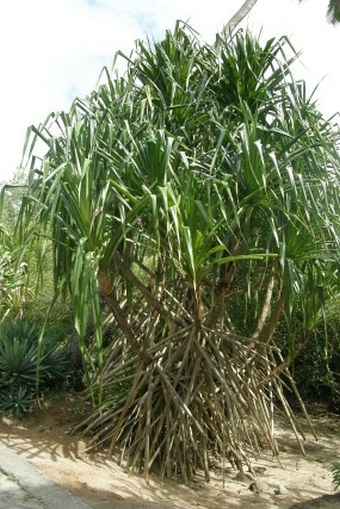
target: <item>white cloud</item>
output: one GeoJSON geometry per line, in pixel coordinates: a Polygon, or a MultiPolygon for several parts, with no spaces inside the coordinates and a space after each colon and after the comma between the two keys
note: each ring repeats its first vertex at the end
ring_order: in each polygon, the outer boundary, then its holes
{"type": "Polygon", "coordinates": [[[261,26],[263,27],[263,37],[268,37],[284,35],[288,35],[296,50],[301,52],[300,60],[301,64],[296,67],[296,75],[306,80],[307,87],[310,92],[319,84],[316,96],[319,100],[319,104],[325,115],[329,116],[340,110],[340,95],[338,91],[340,87],[340,67],[338,63],[338,52],[340,45],[340,26],[335,27],[328,24],[326,18],[328,0],[306,0],[300,4],[295,0],[259,0],[249,17],[247,21],[250,27],[257,29],[261,26]]]}
{"type": "MultiPolygon", "coordinates": [[[[120,49],[128,53],[133,48],[135,39],[147,35],[157,38],[161,36],[166,28],[173,28],[176,19],[186,20],[208,40],[212,40],[214,35],[240,6],[240,0],[117,0],[13,0],[0,3],[0,37],[2,76],[0,82],[1,113],[0,132],[0,181],[9,176],[20,162],[21,152],[27,126],[43,121],[49,112],[67,108],[75,96],[84,96],[94,88],[103,64],[110,66],[114,52],[120,49]]],[[[249,26],[258,32],[263,25],[263,36],[291,35],[295,48],[304,50],[302,58],[305,66],[297,68],[313,87],[324,75],[329,75],[322,84],[318,93],[322,107],[327,115],[340,109],[339,89],[340,77],[337,54],[340,44],[340,27],[334,28],[327,24],[325,18],[327,0],[306,0],[300,6],[296,0],[259,0],[248,20],[249,26]]]]}
{"type": "Polygon", "coordinates": [[[11,174],[20,161],[22,148],[27,126],[44,121],[49,112],[67,108],[75,95],[84,95],[95,87],[101,69],[104,64],[110,65],[114,51],[120,48],[129,52],[135,38],[142,35],[136,24],[128,19],[123,20],[104,9],[94,9],[79,0],[29,0],[12,0],[11,2],[1,3],[0,10],[1,27],[0,36],[2,75],[0,82],[1,112],[0,133],[1,146],[0,157],[0,181],[11,174]]]}

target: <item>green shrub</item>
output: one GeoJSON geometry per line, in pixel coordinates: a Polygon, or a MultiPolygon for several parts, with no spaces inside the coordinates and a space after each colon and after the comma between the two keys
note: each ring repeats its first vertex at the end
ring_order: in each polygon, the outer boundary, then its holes
{"type": "Polygon", "coordinates": [[[333,472],[333,481],[332,481],[335,486],[335,490],[336,489],[340,488],[340,462],[338,462],[334,465],[333,472]]]}
{"type": "Polygon", "coordinates": [[[293,371],[295,380],[300,393],[303,398],[307,400],[324,402],[327,401],[329,410],[336,413],[340,413],[340,380],[339,376],[340,370],[340,344],[337,330],[339,326],[339,322],[331,322],[328,327],[327,336],[328,343],[326,348],[324,336],[324,329],[320,328],[311,334],[309,341],[296,359],[293,365],[293,371]]]}
{"type": "Polygon", "coordinates": [[[62,350],[55,340],[47,337],[39,344],[39,331],[35,326],[25,321],[7,322],[0,325],[0,409],[17,417],[22,417],[30,408],[35,396],[50,386],[58,386],[66,379],[69,368],[69,362],[62,350]]]}
{"type": "Polygon", "coordinates": [[[34,401],[34,391],[27,386],[17,386],[5,386],[5,390],[0,391],[0,409],[5,412],[19,419],[23,418],[25,414],[29,411],[34,401]]]}

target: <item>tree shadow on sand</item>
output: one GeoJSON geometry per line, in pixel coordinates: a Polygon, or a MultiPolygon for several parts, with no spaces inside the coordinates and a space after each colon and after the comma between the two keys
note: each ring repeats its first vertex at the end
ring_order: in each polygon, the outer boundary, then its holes
{"type": "Polygon", "coordinates": [[[329,495],[324,495],[317,498],[293,504],[290,509],[319,509],[317,508],[324,509],[340,509],[340,493],[329,495]]]}

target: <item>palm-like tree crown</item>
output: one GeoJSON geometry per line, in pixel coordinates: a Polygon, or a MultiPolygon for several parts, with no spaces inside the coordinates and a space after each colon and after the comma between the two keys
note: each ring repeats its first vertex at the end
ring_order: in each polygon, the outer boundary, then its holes
{"type": "Polygon", "coordinates": [[[77,330],[83,337],[91,308],[95,327],[93,350],[86,357],[97,371],[91,389],[99,407],[87,425],[98,443],[111,439],[111,451],[117,442],[125,448],[133,466],[148,469],[157,458],[165,476],[180,472],[184,479],[191,478],[196,468],[204,468],[207,476],[210,453],[218,454],[223,447],[236,467],[246,461],[239,437],[265,436],[275,452],[268,409],[272,389],[282,402],[284,395],[275,365],[280,357],[272,342],[283,311],[292,326],[287,334],[294,345],[302,324],[308,328],[325,295],[330,292],[339,267],[339,174],[338,131],[320,114],[301,82],[295,82],[289,71],[295,56],[287,39],[270,40],[263,46],[249,34],[238,33],[227,41],[222,37],[214,46],[201,44],[189,29],[177,24],[175,31],[153,45],[138,42],[134,57],[128,58],[126,75],[115,79],[111,77],[84,101],[76,100],[69,112],[53,116],[32,134],[47,143],[48,152],[41,163],[33,159],[29,190],[22,213],[22,228],[27,240],[52,238],[56,289],[70,292],[77,330]],[[109,348],[103,348],[102,319],[104,311],[114,325],[109,348]],[[106,305],[101,311],[99,295],[106,305]],[[298,325],[290,319],[298,314],[298,325]]]}

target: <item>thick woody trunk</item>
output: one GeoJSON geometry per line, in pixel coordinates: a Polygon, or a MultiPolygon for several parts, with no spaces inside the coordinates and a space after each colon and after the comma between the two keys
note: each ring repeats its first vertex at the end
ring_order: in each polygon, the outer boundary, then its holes
{"type": "Polygon", "coordinates": [[[259,335],[259,341],[267,346],[269,344],[272,338],[279,323],[282,311],[283,311],[285,298],[284,295],[284,289],[281,287],[279,295],[278,300],[269,319],[267,323],[259,335]]]}
{"type": "Polygon", "coordinates": [[[223,33],[227,36],[234,31],[234,30],[243,20],[249,13],[255,5],[257,2],[257,0],[246,0],[232,17],[223,28],[223,33]]]}
{"type": "Polygon", "coordinates": [[[99,271],[98,278],[100,290],[107,304],[111,310],[116,320],[118,326],[123,333],[132,349],[145,364],[149,364],[153,361],[140,344],[135,336],[133,331],[116,297],[113,289],[110,275],[107,272],[99,271]]]}
{"type": "Polygon", "coordinates": [[[163,305],[151,292],[148,287],[144,285],[140,279],[136,276],[125,262],[120,258],[118,254],[115,254],[113,258],[123,277],[130,281],[141,293],[150,306],[155,309],[164,319],[171,319],[175,323],[181,326],[186,326],[187,324],[184,320],[176,317],[170,313],[163,305]]]}
{"type": "MultiPolygon", "coordinates": [[[[226,296],[228,292],[232,286],[234,279],[236,271],[236,267],[235,262],[231,262],[228,266],[222,266],[220,270],[220,279],[217,291],[216,300],[215,304],[208,315],[206,319],[206,326],[209,328],[214,327],[218,321],[224,313],[225,301],[226,296]]],[[[231,249],[229,253],[233,256],[239,255],[241,253],[240,246],[240,239],[237,239],[231,249]]],[[[228,256],[227,251],[224,256],[228,256]]]]}
{"type": "Polygon", "coordinates": [[[252,336],[251,341],[258,339],[263,330],[268,316],[271,308],[271,304],[274,290],[275,282],[275,269],[276,268],[272,267],[272,274],[268,284],[266,294],[263,305],[261,313],[258,320],[256,328],[252,336]]]}

